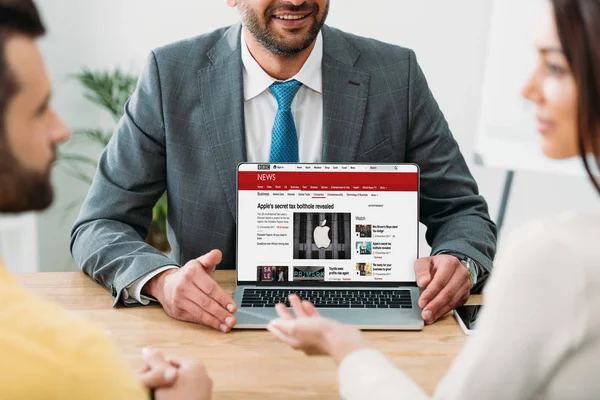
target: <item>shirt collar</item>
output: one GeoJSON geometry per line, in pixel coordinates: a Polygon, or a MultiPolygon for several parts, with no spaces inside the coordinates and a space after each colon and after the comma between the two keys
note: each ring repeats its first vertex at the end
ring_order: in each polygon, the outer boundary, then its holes
{"type": "MultiPolygon", "coordinates": [[[[267,74],[251,55],[247,46],[244,35],[244,28],[241,31],[241,53],[244,70],[244,100],[248,101],[259,95],[270,87],[277,80],[267,74]]],[[[315,45],[309,57],[301,69],[293,78],[314,91],[322,94],[322,73],[323,43],[321,31],[318,33],[315,45]]]]}

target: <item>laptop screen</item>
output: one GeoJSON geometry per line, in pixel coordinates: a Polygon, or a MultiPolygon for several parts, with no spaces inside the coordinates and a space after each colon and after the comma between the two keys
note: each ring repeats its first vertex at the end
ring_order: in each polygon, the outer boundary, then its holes
{"type": "Polygon", "coordinates": [[[246,163],[238,166],[237,283],[292,286],[395,286],[399,283],[415,284],[414,262],[418,257],[419,175],[417,165],[397,164],[366,165],[358,164],[260,164],[246,163]]]}

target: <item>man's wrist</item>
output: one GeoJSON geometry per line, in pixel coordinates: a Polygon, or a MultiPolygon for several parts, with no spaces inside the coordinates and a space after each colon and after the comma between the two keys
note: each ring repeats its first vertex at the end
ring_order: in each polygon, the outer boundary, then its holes
{"type": "Polygon", "coordinates": [[[150,279],[143,287],[141,292],[144,295],[152,297],[161,302],[162,295],[164,286],[164,281],[167,276],[178,271],[175,269],[169,269],[158,274],[150,279]]]}
{"type": "Polygon", "coordinates": [[[469,274],[469,278],[473,286],[476,285],[483,269],[477,262],[468,256],[462,253],[454,251],[441,251],[435,255],[450,255],[456,257],[459,261],[467,270],[469,274]]]}

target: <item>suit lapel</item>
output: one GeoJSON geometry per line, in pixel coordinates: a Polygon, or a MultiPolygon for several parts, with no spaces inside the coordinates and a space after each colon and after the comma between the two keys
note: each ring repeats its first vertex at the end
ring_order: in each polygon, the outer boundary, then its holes
{"type": "Polygon", "coordinates": [[[323,26],[324,51],[322,68],[323,80],[324,123],[323,128],[323,162],[350,162],[355,160],[368,98],[370,78],[370,73],[354,66],[360,53],[347,42],[338,30],[323,26]]]}
{"type": "Polygon", "coordinates": [[[228,204],[235,220],[237,220],[236,209],[236,173],[238,164],[246,161],[246,153],[244,127],[243,75],[240,46],[241,25],[235,25],[228,30],[220,41],[206,54],[213,63],[210,67],[198,71],[198,78],[205,124],[215,162],[228,204]]]}
{"type": "MultiPolygon", "coordinates": [[[[198,81],[205,124],[215,162],[225,195],[232,214],[236,220],[236,170],[239,163],[246,161],[245,129],[244,123],[243,78],[240,46],[241,24],[230,28],[216,45],[207,54],[213,65],[198,71],[198,81]]],[[[325,26],[323,30],[324,50],[322,67],[324,115],[323,128],[323,162],[346,162],[355,160],[368,98],[370,78],[370,73],[354,66],[360,54],[345,40],[339,31],[325,26]]]]}

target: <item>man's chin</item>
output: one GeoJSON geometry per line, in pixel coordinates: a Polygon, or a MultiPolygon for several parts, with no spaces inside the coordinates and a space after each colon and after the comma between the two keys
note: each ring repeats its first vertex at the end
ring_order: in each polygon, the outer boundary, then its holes
{"type": "Polygon", "coordinates": [[[10,196],[6,196],[6,191],[4,195],[0,195],[0,212],[10,214],[14,214],[28,212],[37,212],[46,210],[53,202],[54,198],[54,192],[52,188],[48,183],[43,185],[27,186],[10,194],[10,196]]]}
{"type": "Polygon", "coordinates": [[[304,33],[294,33],[286,32],[283,34],[278,34],[276,39],[271,47],[277,54],[288,56],[294,56],[301,53],[307,49],[314,43],[314,39],[310,38],[308,34],[304,33]]]}
{"type": "Polygon", "coordinates": [[[54,197],[54,192],[51,182],[52,162],[48,165],[45,171],[41,172],[31,170],[22,166],[11,152],[7,151],[0,146],[0,212],[5,213],[18,213],[36,211],[42,211],[48,208],[52,204],[54,197]]]}
{"type": "Polygon", "coordinates": [[[49,178],[41,182],[40,182],[32,193],[30,193],[29,200],[29,207],[30,211],[43,211],[50,207],[54,200],[54,191],[50,180],[49,178]]]}
{"type": "Polygon", "coordinates": [[[295,56],[301,53],[311,46],[303,43],[299,45],[294,43],[292,44],[279,44],[278,47],[278,52],[282,54],[282,55],[295,56]]]}
{"type": "MultiPolygon", "coordinates": [[[[283,46],[291,48],[299,48],[311,41],[311,35],[315,28],[311,25],[299,28],[287,28],[279,26],[269,28],[269,33],[271,37],[276,38],[277,43],[283,46]]],[[[316,40],[316,36],[315,38],[312,40],[316,40]]]]}
{"type": "Polygon", "coordinates": [[[40,197],[37,199],[32,203],[30,203],[30,211],[37,211],[37,212],[46,210],[47,209],[51,206],[54,200],[54,193],[51,189],[50,192],[45,195],[44,197],[40,197]]]}

